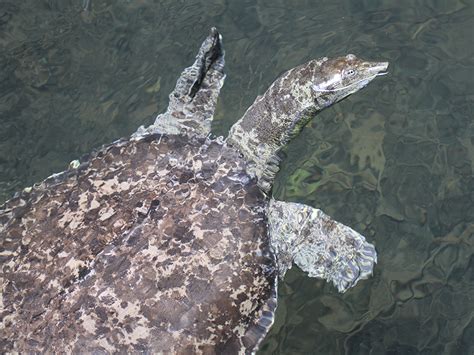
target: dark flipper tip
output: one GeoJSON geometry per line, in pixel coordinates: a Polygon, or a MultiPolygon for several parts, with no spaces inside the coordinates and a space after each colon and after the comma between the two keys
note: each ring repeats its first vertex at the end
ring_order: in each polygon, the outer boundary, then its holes
{"type": "Polygon", "coordinates": [[[136,135],[140,136],[148,132],[174,134],[190,134],[194,135],[207,136],[211,129],[211,125],[219,93],[225,79],[224,68],[224,52],[222,44],[222,38],[216,28],[212,27],[209,34],[202,43],[196,56],[194,63],[189,67],[184,70],[178,79],[174,90],[170,95],[170,102],[167,111],[156,118],[155,123],[145,130],[139,130],[136,135]]]}
{"type": "Polygon", "coordinates": [[[215,27],[212,27],[209,35],[202,44],[196,59],[196,61],[198,72],[194,82],[188,94],[192,99],[200,88],[205,76],[211,67],[214,67],[216,70],[223,71],[224,61],[224,53],[222,45],[222,37],[215,27]]]}

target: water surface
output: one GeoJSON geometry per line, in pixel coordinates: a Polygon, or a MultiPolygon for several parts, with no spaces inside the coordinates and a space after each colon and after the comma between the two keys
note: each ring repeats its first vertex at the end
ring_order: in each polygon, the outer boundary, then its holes
{"type": "Polygon", "coordinates": [[[474,13],[472,1],[264,0],[151,1],[101,0],[84,1],[78,0],[0,0],[0,202],[10,197],[14,192],[65,168],[70,161],[100,145],[133,132],[140,124],[149,124],[156,114],[166,109],[167,98],[181,70],[192,62],[198,47],[211,26],[217,26],[225,38],[227,77],[221,96],[213,130],[222,135],[281,72],[313,58],[353,53],[368,59],[390,61],[390,75],[374,81],[368,88],[320,114],[285,151],[286,159],[273,191],[277,198],[311,204],[359,231],[375,244],[380,257],[373,277],[342,295],[325,282],[307,278],[299,269],[292,269],[280,286],[280,301],[275,324],[262,347],[261,354],[474,354],[474,13]]]}

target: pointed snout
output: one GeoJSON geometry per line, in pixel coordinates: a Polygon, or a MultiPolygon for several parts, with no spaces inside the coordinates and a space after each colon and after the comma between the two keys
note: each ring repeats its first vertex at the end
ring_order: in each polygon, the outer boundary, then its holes
{"type": "Polygon", "coordinates": [[[369,62],[370,65],[368,69],[369,72],[374,75],[381,74],[386,74],[389,64],[389,62],[369,62]]]}

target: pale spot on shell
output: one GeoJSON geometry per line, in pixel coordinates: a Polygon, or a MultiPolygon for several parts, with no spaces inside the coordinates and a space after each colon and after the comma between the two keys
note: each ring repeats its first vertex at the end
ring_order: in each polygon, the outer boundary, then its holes
{"type": "Polygon", "coordinates": [[[99,213],[99,220],[104,221],[108,219],[114,215],[115,213],[115,212],[112,208],[108,207],[110,208],[100,210],[99,213]]]}
{"type": "Polygon", "coordinates": [[[85,315],[81,316],[82,324],[83,328],[89,333],[94,334],[96,331],[96,322],[94,318],[93,318],[88,314],[83,314],[85,315]]]}

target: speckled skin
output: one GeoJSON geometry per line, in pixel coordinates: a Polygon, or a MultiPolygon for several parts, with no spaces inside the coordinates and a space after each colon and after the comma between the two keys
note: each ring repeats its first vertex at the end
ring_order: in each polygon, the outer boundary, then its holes
{"type": "Polygon", "coordinates": [[[271,199],[271,187],[279,165],[278,153],[316,112],[362,88],[375,77],[373,73],[386,69],[387,63],[364,62],[351,55],[333,60],[315,60],[287,72],[273,84],[232,128],[228,140],[208,138],[218,95],[224,80],[224,55],[219,34],[213,28],[201,47],[194,63],[182,73],[171,96],[169,108],[148,128],[141,127],[128,139],[120,140],[72,163],[69,169],[21,192],[0,208],[0,350],[4,352],[181,353],[179,354],[253,353],[272,324],[276,307],[277,281],[295,263],[311,276],[330,279],[342,293],[371,274],[376,258],[375,249],[357,232],[333,220],[321,211],[305,205],[271,199]],[[359,70],[355,76],[346,74],[353,69],[359,70]]]}
{"type": "Polygon", "coordinates": [[[9,201],[0,212],[2,250],[1,255],[2,320],[0,346],[3,351],[52,352],[116,352],[141,351],[179,353],[235,353],[241,349],[253,350],[260,336],[258,323],[264,311],[272,311],[276,278],[275,265],[269,250],[264,209],[265,200],[256,184],[245,172],[245,161],[232,149],[215,140],[191,139],[180,136],[152,135],[138,140],[124,141],[101,149],[77,169],[52,178],[9,201]]]}
{"type": "Polygon", "coordinates": [[[276,80],[263,95],[259,96],[247,110],[241,119],[232,126],[229,133],[228,141],[236,146],[252,164],[248,170],[250,174],[257,176],[259,185],[264,191],[270,191],[276,173],[279,167],[279,160],[278,153],[320,111],[340,101],[363,88],[388,67],[388,62],[369,62],[361,59],[352,54],[346,56],[330,59],[326,57],[312,60],[287,71],[276,80]]]}
{"type": "Polygon", "coordinates": [[[297,265],[311,277],[321,278],[333,283],[339,292],[345,292],[362,280],[369,278],[372,274],[374,265],[377,261],[377,254],[373,245],[367,242],[361,234],[349,227],[337,222],[320,210],[303,204],[279,201],[271,199],[269,204],[267,216],[268,220],[270,242],[276,258],[279,273],[282,278],[286,272],[293,264],[297,265]]]}
{"type": "Polygon", "coordinates": [[[268,201],[257,186],[256,179],[246,174],[246,160],[233,148],[226,145],[223,140],[207,138],[219,92],[225,76],[223,72],[224,58],[220,35],[213,28],[199,50],[194,64],[183,72],[170,96],[170,104],[166,112],[158,116],[155,123],[147,128],[141,128],[129,139],[118,141],[72,163],[68,170],[18,194],[0,208],[0,349],[4,352],[101,352],[198,353],[238,353],[254,351],[272,323],[276,305],[277,271],[267,233],[266,208],[268,201]]]}

